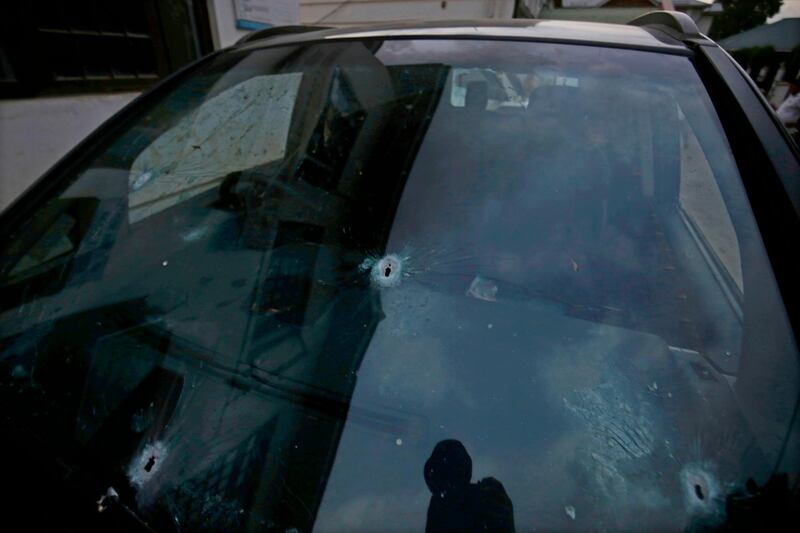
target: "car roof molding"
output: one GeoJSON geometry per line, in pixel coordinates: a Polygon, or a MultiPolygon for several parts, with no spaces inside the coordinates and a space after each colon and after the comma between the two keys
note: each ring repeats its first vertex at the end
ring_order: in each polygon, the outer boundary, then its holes
{"type": "Polygon", "coordinates": [[[693,19],[688,15],[682,12],[676,11],[654,11],[635,18],[627,23],[628,25],[646,27],[653,27],[664,30],[683,41],[700,39],[705,40],[693,19]]]}
{"type": "Polygon", "coordinates": [[[242,37],[236,42],[236,46],[258,40],[292,34],[298,34],[316,31],[320,30],[331,29],[331,26],[303,25],[287,25],[283,26],[274,26],[254,31],[242,37]]]}

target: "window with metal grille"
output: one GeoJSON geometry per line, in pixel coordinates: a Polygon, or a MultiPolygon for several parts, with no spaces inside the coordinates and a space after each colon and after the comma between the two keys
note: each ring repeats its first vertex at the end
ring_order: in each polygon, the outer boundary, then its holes
{"type": "Polygon", "coordinates": [[[187,0],[117,0],[110,2],[95,0],[40,0],[36,2],[0,7],[0,96],[32,96],[40,94],[130,90],[143,89],[161,77],[211,50],[207,16],[204,3],[187,0]]]}

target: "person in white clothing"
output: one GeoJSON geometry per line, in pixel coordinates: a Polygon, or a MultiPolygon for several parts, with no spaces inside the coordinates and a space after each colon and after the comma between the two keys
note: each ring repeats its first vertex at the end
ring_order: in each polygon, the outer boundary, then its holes
{"type": "Polygon", "coordinates": [[[800,76],[789,82],[789,95],[779,107],[776,112],[777,116],[786,127],[797,127],[800,116],[800,76]]]}

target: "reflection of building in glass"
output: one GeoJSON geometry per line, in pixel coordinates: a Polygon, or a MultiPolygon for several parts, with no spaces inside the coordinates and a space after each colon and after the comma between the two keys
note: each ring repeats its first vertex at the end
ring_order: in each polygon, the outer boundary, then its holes
{"type": "MultiPolygon", "coordinates": [[[[366,285],[357,268],[365,256],[384,247],[402,188],[433,109],[438,102],[447,72],[439,64],[412,69],[385,67],[365,43],[348,43],[319,49],[297,50],[296,63],[310,62],[327,67],[305,72],[297,99],[296,110],[314,106],[319,110],[294,117],[288,138],[287,157],[279,164],[265,164],[241,172],[229,190],[238,191],[244,211],[241,239],[247,248],[265,250],[258,283],[249,309],[252,322],[247,353],[241,355],[258,366],[283,375],[291,367],[295,367],[306,354],[313,353],[330,337],[342,335],[332,328],[336,308],[349,313],[364,301],[363,296],[343,304],[347,290],[362,290],[366,285]],[[373,150],[377,144],[394,147],[390,152],[373,150]],[[397,122],[397,109],[401,109],[405,120],[397,122]]],[[[309,367],[294,368],[290,375],[301,376],[309,367]]],[[[362,323],[373,324],[372,317],[362,323]]]]}
{"type": "MultiPolygon", "coordinates": [[[[350,403],[361,361],[382,316],[379,293],[359,266],[368,255],[383,254],[406,179],[446,80],[447,66],[386,67],[375,56],[379,41],[256,51],[249,57],[265,61],[258,72],[304,72],[296,91],[298,99],[279,160],[237,158],[220,147],[223,158],[204,157],[202,149],[178,143],[204,171],[202,189],[183,197],[148,188],[159,184],[144,166],[132,181],[129,173],[108,170],[96,162],[70,193],[83,195],[53,208],[40,232],[28,232],[19,256],[43,234],[54,246],[32,269],[40,268],[57,284],[58,266],[71,265],[80,282],[70,286],[71,294],[58,285],[50,309],[66,310],[48,335],[19,345],[20,352],[38,350],[29,374],[58,402],[69,433],[58,447],[70,450],[74,440],[87,451],[85,462],[119,491],[120,499],[155,527],[178,520],[181,530],[312,529],[346,419],[383,433],[404,423],[397,417],[351,408],[350,403]],[[81,309],[75,296],[90,280],[98,282],[81,295],[81,309]],[[97,186],[100,203],[82,198],[97,186]],[[238,163],[227,169],[205,164],[210,161],[238,163]],[[126,218],[139,205],[148,216],[126,218]],[[156,441],[163,456],[149,457],[156,441]],[[127,201],[135,192],[140,203],[127,201]]],[[[192,135],[170,125],[153,123],[127,132],[108,152],[118,161],[166,134],[159,148],[172,147],[166,133],[192,135]]],[[[26,283],[2,288],[30,299],[36,291],[46,295],[52,286],[28,287],[26,283]]],[[[252,113],[241,120],[264,121],[266,114],[252,113]]],[[[182,159],[171,148],[164,160],[182,159]]],[[[193,172],[181,172],[184,178],[198,178],[193,172]]]]}
{"type": "Polygon", "coordinates": [[[325,65],[304,76],[296,105],[307,112],[293,118],[285,160],[241,171],[230,190],[240,195],[243,210],[241,241],[247,249],[264,251],[256,288],[247,309],[250,323],[241,361],[253,366],[253,379],[286,392],[288,403],[277,398],[268,400],[271,421],[209,468],[200,480],[192,481],[194,509],[199,509],[210,500],[219,503],[224,513],[216,527],[226,529],[245,527],[311,530],[346,419],[357,372],[381,315],[378,295],[358,267],[367,255],[384,249],[404,184],[429,121],[443,89],[447,69],[437,65],[409,69],[385,67],[363,43],[348,43],[298,51],[295,61],[325,65]],[[389,152],[374,150],[375,145],[392,146],[389,152]],[[319,112],[308,112],[307,106],[317,106],[319,112]],[[244,509],[236,521],[235,508],[244,509]],[[405,119],[398,122],[398,109],[405,119]]]}

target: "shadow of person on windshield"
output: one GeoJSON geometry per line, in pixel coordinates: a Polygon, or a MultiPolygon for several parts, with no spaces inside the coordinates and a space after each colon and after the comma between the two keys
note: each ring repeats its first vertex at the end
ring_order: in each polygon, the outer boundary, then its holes
{"type": "Polygon", "coordinates": [[[430,458],[426,462],[424,468],[424,478],[432,494],[427,514],[426,533],[487,531],[494,532],[514,532],[513,505],[502,484],[497,479],[490,477],[471,483],[472,473],[472,460],[463,444],[457,440],[443,440],[435,446],[430,458]]]}

